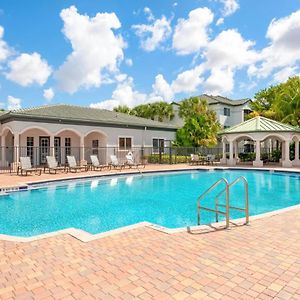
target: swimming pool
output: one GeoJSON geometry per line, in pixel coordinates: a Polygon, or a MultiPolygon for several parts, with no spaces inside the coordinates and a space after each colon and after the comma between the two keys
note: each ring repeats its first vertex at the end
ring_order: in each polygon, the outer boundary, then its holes
{"type": "MultiPolygon", "coordinates": [[[[27,237],[72,227],[84,230],[90,233],[94,234],[145,221],[171,228],[190,226],[197,224],[197,213],[196,209],[197,197],[208,188],[217,180],[224,176],[230,183],[239,176],[245,176],[249,184],[249,201],[250,215],[255,215],[295,205],[300,203],[300,174],[264,171],[232,170],[197,171],[192,171],[138,175],[99,178],[53,183],[27,191],[11,193],[0,197],[0,233],[9,235],[27,237]]],[[[244,207],[244,191],[242,185],[238,184],[232,188],[230,205],[244,207]]],[[[224,186],[220,186],[205,199],[203,205],[214,208],[214,197],[224,186]]],[[[215,214],[203,211],[200,218],[203,224],[214,222],[215,214]]],[[[233,211],[229,214],[231,218],[239,218],[244,216],[242,212],[233,211]]],[[[224,196],[219,202],[225,202],[224,196]]]]}

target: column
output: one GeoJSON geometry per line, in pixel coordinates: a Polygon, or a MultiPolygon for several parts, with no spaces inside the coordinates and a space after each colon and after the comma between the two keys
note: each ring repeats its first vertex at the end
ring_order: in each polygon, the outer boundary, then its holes
{"type": "Polygon", "coordinates": [[[283,148],[284,146],[284,156],[282,158],[282,166],[285,167],[292,167],[292,163],[290,159],[290,151],[289,147],[290,145],[290,141],[286,140],[284,142],[283,148]]]}
{"type": "Polygon", "coordinates": [[[263,165],[263,161],[261,159],[261,146],[260,142],[261,142],[260,140],[256,140],[255,142],[255,146],[256,158],[254,162],[253,160],[253,166],[256,167],[262,167],[263,165]]]}
{"type": "Polygon", "coordinates": [[[14,165],[17,166],[18,166],[19,162],[20,152],[20,137],[19,133],[15,133],[14,136],[14,165]]]}
{"type": "Polygon", "coordinates": [[[299,151],[299,142],[297,139],[295,142],[295,158],[293,162],[293,166],[300,166],[299,151]]]}
{"type": "Polygon", "coordinates": [[[81,135],[80,138],[80,163],[81,165],[85,165],[86,164],[85,155],[85,150],[84,139],[84,135],[81,135]]]}
{"type": "Polygon", "coordinates": [[[5,136],[1,136],[1,162],[2,166],[6,166],[6,138],[5,136]]]}
{"type": "Polygon", "coordinates": [[[223,139],[222,146],[222,157],[220,161],[221,164],[226,164],[227,160],[226,153],[226,143],[223,139]]]}
{"type": "Polygon", "coordinates": [[[229,158],[228,165],[236,165],[236,158],[235,160],[233,156],[234,152],[233,141],[230,141],[229,144],[229,158]]]}
{"type": "Polygon", "coordinates": [[[54,135],[50,135],[50,156],[55,156],[54,141],[54,135]]]}
{"type": "Polygon", "coordinates": [[[235,142],[234,145],[235,152],[233,153],[235,153],[234,156],[236,161],[238,161],[238,142],[235,142]]]}

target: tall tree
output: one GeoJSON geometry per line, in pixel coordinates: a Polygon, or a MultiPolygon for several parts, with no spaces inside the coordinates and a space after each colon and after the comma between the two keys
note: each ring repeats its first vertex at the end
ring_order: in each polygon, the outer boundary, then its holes
{"type": "Polygon", "coordinates": [[[275,86],[271,86],[268,88],[262,90],[255,94],[254,100],[251,105],[253,112],[249,116],[249,118],[254,117],[259,115],[263,116],[282,122],[290,124],[294,126],[300,126],[300,78],[297,76],[288,79],[285,83],[281,83],[275,86]]]}
{"type": "Polygon", "coordinates": [[[181,104],[179,111],[180,116],[184,119],[185,123],[183,127],[177,130],[176,139],[176,143],[180,146],[191,146],[196,147],[201,146],[212,147],[217,144],[217,134],[221,127],[217,119],[216,113],[210,110],[206,101],[197,97],[191,97],[191,98],[184,100],[181,104]]]}
{"type": "Polygon", "coordinates": [[[119,106],[114,108],[113,111],[127,114],[131,114],[131,110],[128,106],[124,105],[119,105],[119,106]]]}

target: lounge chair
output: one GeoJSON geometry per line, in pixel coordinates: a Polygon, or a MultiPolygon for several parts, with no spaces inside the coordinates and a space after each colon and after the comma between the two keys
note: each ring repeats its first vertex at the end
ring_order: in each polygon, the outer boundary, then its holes
{"type": "Polygon", "coordinates": [[[203,164],[203,159],[198,157],[200,156],[196,154],[191,154],[191,158],[190,163],[192,165],[196,165],[203,164]]]}
{"type": "Polygon", "coordinates": [[[110,157],[111,161],[110,166],[116,169],[119,168],[120,168],[121,171],[123,167],[124,168],[125,168],[125,164],[123,163],[119,163],[118,158],[114,155],[110,155],[110,157]]]}
{"type": "Polygon", "coordinates": [[[82,166],[78,165],[74,156],[67,156],[67,159],[70,172],[74,171],[77,172],[77,170],[82,170],[86,171],[88,170],[87,166],[82,166]]]}
{"type": "Polygon", "coordinates": [[[134,167],[139,168],[141,166],[143,166],[145,169],[145,164],[141,163],[136,163],[134,160],[133,155],[128,155],[130,154],[126,155],[126,165],[130,168],[134,167]]]}
{"type": "Polygon", "coordinates": [[[205,162],[209,165],[209,164],[213,165],[215,161],[215,155],[209,154],[206,156],[205,162]]]}
{"type": "Polygon", "coordinates": [[[62,170],[66,172],[67,171],[66,167],[59,166],[57,161],[55,157],[53,156],[46,156],[46,157],[48,170],[50,175],[52,170],[54,174],[58,173],[56,172],[62,170]]]}
{"type": "Polygon", "coordinates": [[[35,173],[35,174],[40,176],[42,172],[42,169],[38,168],[33,168],[32,166],[30,157],[20,157],[20,165],[17,170],[17,174],[23,176],[25,172],[25,174],[27,177],[28,173],[35,173]]]}
{"type": "Polygon", "coordinates": [[[91,164],[92,170],[101,170],[105,168],[110,168],[110,166],[108,165],[101,165],[97,156],[95,155],[90,155],[90,157],[92,165],[91,164]]]}

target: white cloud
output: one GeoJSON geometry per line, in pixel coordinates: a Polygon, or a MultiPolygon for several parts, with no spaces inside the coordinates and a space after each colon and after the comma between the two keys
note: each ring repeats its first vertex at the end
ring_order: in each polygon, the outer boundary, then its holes
{"type": "Polygon", "coordinates": [[[44,98],[49,101],[53,99],[54,95],[54,92],[52,88],[47,88],[49,89],[44,89],[43,94],[44,98]]]}
{"type": "Polygon", "coordinates": [[[119,105],[126,105],[130,107],[133,107],[139,104],[146,102],[147,98],[147,95],[145,94],[140,93],[134,89],[133,80],[131,77],[124,81],[118,84],[112,95],[111,99],[106,100],[96,103],[94,103],[90,104],[90,107],[97,108],[105,109],[109,109],[110,110],[119,105]]]}
{"type": "Polygon", "coordinates": [[[97,13],[95,17],[91,17],[79,14],[75,6],[70,7],[61,11],[60,15],[64,23],[63,33],[70,42],[73,50],[64,63],[59,68],[55,75],[61,89],[72,94],[82,87],[87,88],[94,87],[98,87],[102,84],[109,82],[108,78],[110,74],[118,71],[118,64],[123,58],[123,49],[126,45],[121,36],[115,34],[112,29],[119,29],[121,25],[120,21],[114,13],[97,13]]]}
{"type": "Polygon", "coordinates": [[[3,39],[4,35],[4,29],[1,25],[0,27],[0,62],[2,62],[6,61],[7,58],[11,55],[12,51],[7,44],[3,39]]]}
{"type": "Polygon", "coordinates": [[[129,58],[128,57],[125,61],[126,65],[128,66],[132,66],[133,64],[133,60],[129,58]]]}
{"type": "Polygon", "coordinates": [[[204,70],[202,65],[200,65],[190,70],[187,70],[177,75],[177,77],[172,83],[172,88],[174,93],[191,93],[196,91],[199,85],[203,82],[203,78],[200,77],[202,74],[204,70]]]}
{"type": "Polygon", "coordinates": [[[220,1],[224,6],[223,10],[222,12],[224,16],[228,16],[231,15],[236,12],[239,8],[239,4],[237,0],[220,0],[220,1]]]}
{"type": "Polygon", "coordinates": [[[212,69],[211,74],[206,81],[204,86],[205,92],[206,93],[216,95],[223,94],[224,95],[230,94],[234,87],[234,74],[232,69],[228,67],[227,68],[219,69],[221,68],[216,68],[212,69]]]}
{"type": "Polygon", "coordinates": [[[174,96],[174,95],[173,91],[171,87],[164,78],[162,74],[158,74],[155,78],[155,82],[152,86],[153,92],[150,96],[150,98],[155,99],[154,101],[163,101],[170,102],[173,100],[174,96]]]}
{"type": "Polygon", "coordinates": [[[132,27],[135,31],[136,35],[141,38],[141,46],[144,50],[149,52],[153,51],[159,47],[170,35],[172,31],[170,23],[172,22],[163,16],[159,19],[155,19],[150,10],[151,16],[149,18],[149,13],[147,9],[148,15],[148,21],[152,22],[149,24],[141,24],[133,25],[132,27]]]}
{"type": "Polygon", "coordinates": [[[156,20],[155,19],[155,18],[150,8],[149,7],[145,7],[144,10],[145,15],[146,13],[147,19],[149,22],[156,20]]]}
{"type": "Polygon", "coordinates": [[[289,67],[293,69],[298,61],[300,60],[300,9],[286,17],[277,20],[273,19],[267,30],[266,37],[270,39],[270,45],[262,50],[259,57],[260,62],[248,69],[248,74],[260,78],[266,78],[274,71],[280,69],[289,67]]]}
{"type": "Polygon", "coordinates": [[[22,86],[28,86],[35,83],[42,85],[45,83],[52,72],[51,68],[48,64],[46,60],[42,59],[39,53],[35,52],[31,54],[23,53],[13,60],[8,63],[10,69],[8,73],[6,73],[6,78],[19,84],[22,86]]]}
{"type": "Polygon", "coordinates": [[[283,68],[279,71],[274,74],[273,78],[275,83],[280,83],[284,82],[290,77],[292,77],[296,75],[299,76],[299,74],[297,74],[297,67],[288,67],[290,66],[283,68]]]}
{"type": "Polygon", "coordinates": [[[211,10],[205,7],[206,8],[198,8],[190,12],[188,19],[179,19],[177,24],[175,30],[173,37],[173,47],[179,55],[184,55],[189,54],[197,52],[202,48],[204,48],[207,44],[209,39],[208,36],[208,26],[212,23],[214,16],[211,10]]]}
{"type": "Polygon", "coordinates": [[[219,26],[223,24],[224,22],[224,18],[219,18],[216,23],[217,26],[219,26]]]}
{"type": "Polygon", "coordinates": [[[10,110],[16,110],[21,108],[21,99],[13,97],[14,96],[8,96],[7,101],[7,109],[10,110]]]}

